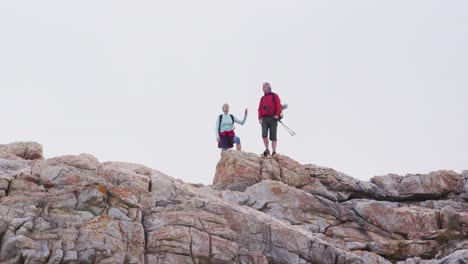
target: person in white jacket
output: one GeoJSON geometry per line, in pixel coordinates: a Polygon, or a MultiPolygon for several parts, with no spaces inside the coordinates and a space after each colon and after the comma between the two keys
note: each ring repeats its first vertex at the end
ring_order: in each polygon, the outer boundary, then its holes
{"type": "Polygon", "coordinates": [[[244,117],[241,121],[233,115],[229,113],[229,104],[225,103],[222,107],[223,113],[217,118],[216,122],[215,133],[217,140],[219,149],[220,147],[223,153],[226,150],[233,147],[233,144],[236,144],[236,149],[241,152],[241,144],[240,139],[234,132],[235,126],[234,128],[234,123],[237,123],[241,125],[245,124],[247,117],[248,113],[248,109],[246,107],[244,117]]]}

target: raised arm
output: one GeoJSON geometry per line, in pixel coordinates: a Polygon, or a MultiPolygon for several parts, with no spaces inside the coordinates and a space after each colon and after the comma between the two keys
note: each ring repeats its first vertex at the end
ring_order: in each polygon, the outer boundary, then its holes
{"type": "Polygon", "coordinates": [[[240,124],[240,125],[244,125],[246,121],[247,117],[247,114],[245,114],[243,120],[239,120],[238,118],[234,116],[234,122],[240,124]]]}

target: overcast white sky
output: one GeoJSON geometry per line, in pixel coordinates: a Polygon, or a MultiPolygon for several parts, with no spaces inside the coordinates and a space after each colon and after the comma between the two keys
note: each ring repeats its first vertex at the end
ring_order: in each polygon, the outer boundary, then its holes
{"type": "Polygon", "coordinates": [[[140,163],[189,182],[211,183],[219,156],[213,130],[223,102],[230,103],[232,113],[241,119],[245,106],[251,111],[246,124],[236,129],[246,151],[260,153],[263,149],[256,111],[263,81],[271,82],[273,89],[290,107],[286,112],[284,122],[298,134],[292,138],[280,126],[278,152],[302,162],[332,167],[361,179],[388,173],[425,173],[439,169],[450,169],[459,172],[468,168],[468,1],[397,0],[387,1],[271,1],[205,1],[58,1],[0,1],[0,80],[2,124],[0,131],[1,143],[30,140],[43,144],[46,157],[68,154],[92,153],[101,161],[115,160],[140,163]]]}

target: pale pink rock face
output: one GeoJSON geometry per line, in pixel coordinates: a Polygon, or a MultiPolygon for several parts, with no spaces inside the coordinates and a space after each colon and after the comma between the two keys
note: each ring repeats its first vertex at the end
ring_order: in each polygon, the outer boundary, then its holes
{"type": "Polygon", "coordinates": [[[395,263],[460,263],[468,257],[467,233],[468,229],[466,171],[461,175],[448,171],[439,171],[428,175],[390,176],[375,177],[371,182],[363,182],[335,170],[313,165],[302,165],[285,156],[262,158],[254,154],[232,151],[224,153],[218,164],[213,186],[189,184],[142,165],[122,162],[100,162],[90,154],[69,155],[47,159],[42,156],[42,146],[33,142],[18,142],[0,146],[0,263],[246,263],[256,264],[279,263],[395,263]]]}
{"type": "Polygon", "coordinates": [[[401,200],[410,199],[421,199],[438,198],[443,197],[449,194],[461,194],[463,181],[462,176],[452,171],[447,171],[441,170],[424,175],[422,174],[412,174],[404,176],[393,175],[379,176],[372,178],[371,181],[391,194],[401,200]]]}
{"type": "MultiPolygon", "coordinates": [[[[220,161],[217,168],[224,168],[217,171],[213,186],[221,194],[230,190],[240,190],[249,196],[248,202],[241,204],[248,206],[314,234],[320,234],[322,239],[335,246],[353,252],[373,263],[402,260],[415,261],[418,257],[422,261],[444,257],[460,249],[467,249],[468,245],[465,241],[468,233],[467,172],[460,174],[450,171],[437,171],[424,175],[420,174],[403,176],[391,174],[372,178],[371,182],[363,182],[332,169],[311,165],[302,165],[285,156],[264,157],[252,156],[245,163],[245,153],[230,151],[220,161]],[[232,164],[243,164],[243,170],[238,171],[233,168],[232,164]],[[260,167],[260,174],[243,173],[251,170],[256,171],[260,167]],[[229,181],[223,181],[225,174],[230,175],[229,181]],[[250,164],[252,168],[244,168],[250,164]]],[[[467,257],[466,252],[456,255],[467,257]]]]}
{"type": "Polygon", "coordinates": [[[11,159],[21,158],[27,160],[33,160],[42,159],[43,157],[42,152],[43,154],[43,146],[35,142],[16,142],[11,144],[0,145],[0,157],[7,157],[11,159]]]}

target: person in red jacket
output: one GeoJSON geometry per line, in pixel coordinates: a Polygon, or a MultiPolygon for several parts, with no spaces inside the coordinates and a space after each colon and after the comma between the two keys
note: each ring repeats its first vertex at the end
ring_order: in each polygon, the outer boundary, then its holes
{"type": "Polygon", "coordinates": [[[278,122],[281,111],[281,103],[280,99],[278,95],[272,92],[271,85],[267,82],[263,84],[263,88],[264,96],[261,97],[258,109],[258,114],[259,122],[262,128],[262,136],[264,143],[265,147],[264,156],[270,155],[268,135],[269,133],[269,139],[271,140],[272,150],[272,155],[276,155],[277,139],[277,130],[278,122]]]}

